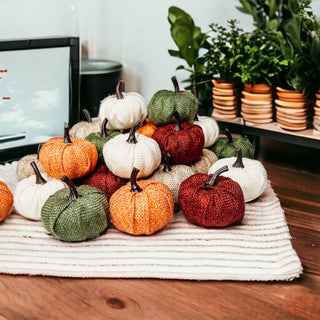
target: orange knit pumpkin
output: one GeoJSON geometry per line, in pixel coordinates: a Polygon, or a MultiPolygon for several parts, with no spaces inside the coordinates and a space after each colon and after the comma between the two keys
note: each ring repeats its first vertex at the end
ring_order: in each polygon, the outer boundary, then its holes
{"type": "Polygon", "coordinates": [[[138,133],[140,133],[148,137],[151,137],[153,133],[154,133],[157,128],[147,117],[143,123],[143,126],[139,127],[136,131],[138,133]]]}
{"type": "Polygon", "coordinates": [[[69,128],[67,124],[65,124],[64,138],[60,137],[51,138],[43,145],[39,153],[39,160],[44,170],[51,176],[60,179],[65,175],[70,179],[80,178],[85,176],[93,171],[97,164],[98,158],[98,153],[94,144],[84,139],[70,138],[69,133],[69,128]]]}
{"type": "Polygon", "coordinates": [[[2,221],[10,214],[13,207],[13,196],[7,185],[4,182],[0,181],[0,222],[2,221]]]}
{"type": "Polygon", "coordinates": [[[149,180],[142,180],[137,184],[136,179],[139,169],[133,168],[129,183],[119,189],[111,196],[109,204],[110,208],[110,214],[113,225],[119,230],[134,235],[150,235],[163,228],[173,216],[174,202],[172,194],[170,190],[165,184],[149,180]]]}

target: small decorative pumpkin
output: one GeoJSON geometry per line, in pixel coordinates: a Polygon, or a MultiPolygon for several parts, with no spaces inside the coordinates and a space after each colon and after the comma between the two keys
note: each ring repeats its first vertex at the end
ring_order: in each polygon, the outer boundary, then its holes
{"type": "Polygon", "coordinates": [[[154,233],[165,227],[165,226],[173,216],[174,204],[172,193],[166,185],[162,183],[149,180],[140,180],[138,185],[136,180],[139,169],[133,168],[129,183],[119,189],[111,196],[110,203],[110,213],[112,224],[119,230],[134,235],[149,235],[154,233]]]}
{"type": "Polygon", "coordinates": [[[144,135],[148,137],[151,137],[153,133],[154,133],[157,128],[148,118],[146,118],[143,123],[143,125],[136,130],[136,132],[144,135]]]}
{"type": "Polygon", "coordinates": [[[55,178],[60,179],[65,175],[71,179],[81,178],[87,175],[93,171],[97,164],[98,158],[98,153],[94,144],[84,139],[70,138],[68,125],[65,122],[64,133],[64,137],[57,137],[49,139],[42,147],[39,153],[39,159],[42,166],[46,173],[55,178]]]}
{"type": "Polygon", "coordinates": [[[109,119],[105,118],[102,124],[101,128],[101,132],[92,133],[88,135],[85,139],[88,141],[92,142],[96,147],[98,152],[99,160],[100,163],[103,163],[104,161],[102,150],[105,143],[108,141],[121,133],[120,131],[112,130],[107,130],[106,127],[108,120],[109,119]]]}
{"type": "Polygon", "coordinates": [[[207,174],[209,169],[218,159],[214,152],[211,151],[211,150],[204,148],[202,154],[200,158],[193,162],[189,164],[188,164],[193,171],[194,174],[199,173],[203,173],[207,174]]]}
{"type": "Polygon", "coordinates": [[[106,165],[115,175],[124,178],[130,178],[133,167],[139,167],[139,173],[138,177],[146,177],[153,173],[159,166],[161,162],[161,152],[157,142],[153,139],[140,134],[136,133],[137,128],[142,125],[141,121],[137,121],[135,125],[131,128],[130,133],[125,134],[121,134],[110,140],[103,146],[103,154],[106,165]]]}
{"type": "Polygon", "coordinates": [[[139,120],[144,121],[147,115],[147,105],[145,100],[143,96],[136,92],[123,92],[124,86],[124,81],[120,80],[117,85],[115,95],[110,95],[100,102],[99,117],[102,122],[106,118],[109,120],[107,125],[107,129],[112,130],[122,130],[129,129],[139,120]]]}
{"type": "Polygon", "coordinates": [[[100,130],[101,123],[99,117],[94,120],[92,119],[90,114],[88,110],[84,109],[82,110],[87,120],[88,121],[81,121],[77,123],[70,129],[70,133],[69,133],[71,137],[82,139],[85,139],[85,137],[92,133],[99,132],[100,130]]]}
{"type": "Polygon", "coordinates": [[[48,198],[42,207],[41,216],[42,221],[48,232],[63,241],[74,242],[83,241],[97,237],[106,230],[108,225],[107,216],[109,212],[109,205],[106,195],[99,189],[86,185],[76,188],[72,180],[64,176],[61,180],[66,183],[68,187],[60,190],[48,198]]]}
{"type": "Polygon", "coordinates": [[[48,198],[57,191],[66,187],[61,180],[54,179],[48,180],[48,176],[44,173],[42,176],[35,162],[31,162],[30,166],[34,171],[34,175],[31,176],[19,182],[16,187],[14,195],[14,203],[16,211],[21,215],[29,219],[34,220],[41,220],[41,210],[43,205],[48,198]]]}
{"type": "Polygon", "coordinates": [[[217,156],[219,159],[223,158],[236,157],[237,155],[236,149],[239,148],[243,151],[242,152],[243,156],[247,158],[254,158],[254,150],[253,146],[248,138],[244,136],[237,137],[233,138],[229,130],[225,128],[225,134],[228,138],[221,138],[215,143],[211,149],[217,156]]]}
{"type": "Polygon", "coordinates": [[[178,112],[180,116],[182,121],[187,121],[192,123],[198,109],[198,100],[193,93],[186,91],[181,92],[176,77],[172,77],[171,79],[174,85],[175,91],[161,90],[155,93],[152,98],[149,104],[148,111],[148,118],[157,126],[159,126],[174,122],[176,121],[173,115],[174,111],[178,112]]]}
{"type": "Polygon", "coordinates": [[[108,199],[110,199],[111,195],[118,189],[128,183],[129,180],[116,176],[108,169],[106,165],[100,165],[95,169],[96,170],[83,180],[82,184],[87,185],[98,188],[106,194],[108,199]]]}
{"type": "Polygon", "coordinates": [[[219,127],[216,120],[214,118],[205,116],[200,116],[196,115],[196,116],[193,123],[199,125],[202,129],[204,134],[205,142],[204,147],[211,147],[218,139],[220,131],[219,132],[219,127]]]}
{"type": "Polygon", "coordinates": [[[188,163],[197,159],[201,156],[204,146],[204,135],[202,130],[200,126],[190,123],[186,121],[182,122],[179,113],[176,111],[174,111],[174,115],[177,120],[177,124],[168,124],[157,128],[157,129],[151,137],[159,144],[161,151],[163,159],[169,151],[172,157],[170,162],[173,164],[183,164],[188,163]]]}
{"type": "Polygon", "coordinates": [[[13,200],[13,195],[8,187],[4,182],[0,181],[0,222],[4,220],[11,212],[13,208],[14,198],[13,200]]]}
{"type": "Polygon", "coordinates": [[[242,190],[238,183],[229,178],[218,176],[229,168],[225,166],[216,171],[213,175],[201,174],[196,174],[191,176],[182,183],[179,192],[179,204],[186,218],[190,223],[204,227],[226,227],[241,221],[245,212],[245,204],[242,190]]]}
{"type": "Polygon", "coordinates": [[[237,149],[237,157],[225,158],[219,160],[212,165],[207,173],[211,174],[223,166],[227,165],[230,170],[226,172],[222,175],[230,178],[238,183],[242,189],[244,196],[245,202],[251,201],[259,197],[264,191],[267,185],[268,181],[267,177],[267,173],[264,167],[260,161],[246,158],[242,158],[242,152],[240,148],[237,149]]]}

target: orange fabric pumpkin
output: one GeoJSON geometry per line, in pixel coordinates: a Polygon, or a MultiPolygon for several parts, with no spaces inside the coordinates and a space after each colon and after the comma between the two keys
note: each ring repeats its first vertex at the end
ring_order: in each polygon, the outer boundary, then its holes
{"type": "Polygon", "coordinates": [[[51,176],[60,180],[65,175],[70,179],[81,178],[92,172],[96,167],[98,159],[98,153],[94,144],[84,139],[70,138],[69,133],[69,128],[67,124],[65,124],[65,129],[64,138],[60,137],[51,138],[43,145],[39,153],[39,160],[44,170],[51,176]]]}
{"type": "Polygon", "coordinates": [[[147,117],[146,119],[143,123],[143,126],[139,127],[136,131],[136,132],[144,135],[151,138],[152,134],[154,133],[157,128],[147,117]]]}
{"type": "Polygon", "coordinates": [[[7,185],[4,182],[0,181],[0,222],[4,220],[11,212],[13,207],[13,196],[7,185]]]}
{"type": "Polygon", "coordinates": [[[120,231],[135,235],[150,235],[163,228],[173,216],[174,206],[173,196],[170,190],[165,184],[149,180],[142,180],[137,184],[136,179],[139,169],[133,168],[129,183],[117,190],[110,198],[110,214],[113,225],[120,231]]]}

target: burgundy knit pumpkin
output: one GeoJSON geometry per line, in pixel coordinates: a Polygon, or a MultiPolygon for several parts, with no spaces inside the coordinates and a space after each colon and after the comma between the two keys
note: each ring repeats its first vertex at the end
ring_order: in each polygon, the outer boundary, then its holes
{"type": "Polygon", "coordinates": [[[225,166],[216,171],[213,175],[201,174],[202,173],[196,174],[183,181],[180,187],[178,200],[181,208],[186,218],[190,223],[204,227],[225,227],[240,222],[244,216],[245,210],[245,206],[244,197],[240,185],[231,179],[218,175],[229,169],[225,166]]]}
{"type": "Polygon", "coordinates": [[[177,124],[168,124],[157,128],[155,132],[153,133],[152,138],[157,141],[161,150],[163,160],[169,151],[171,155],[171,164],[181,164],[188,163],[197,159],[201,156],[204,146],[204,135],[202,130],[200,126],[185,121],[181,122],[179,115],[177,111],[173,112],[177,120],[177,124]]]}
{"type": "Polygon", "coordinates": [[[97,188],[104,192],[108,198],[109,200],[111,196],[115,191],[129,182],[129,179],[125,179],[117,176],[115,175],[109,170],[108,169],[106,165],[99,165],[92,174],[87,177],[82,183],[83,184],[92,186],[97,188]]]}

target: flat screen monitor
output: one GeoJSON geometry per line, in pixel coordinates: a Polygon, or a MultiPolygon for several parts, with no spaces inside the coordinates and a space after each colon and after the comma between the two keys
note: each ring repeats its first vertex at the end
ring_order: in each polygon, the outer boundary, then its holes
{"type": "Polygon", "coordinates": [[[70,127],[79,121],[79,38],[75,37],[13,40],[0,41],[0,163],[18,159],[27,154],[36,153],[39,145],[52,137],[62,136],[65,122],[69,123],[70,127]]]}

